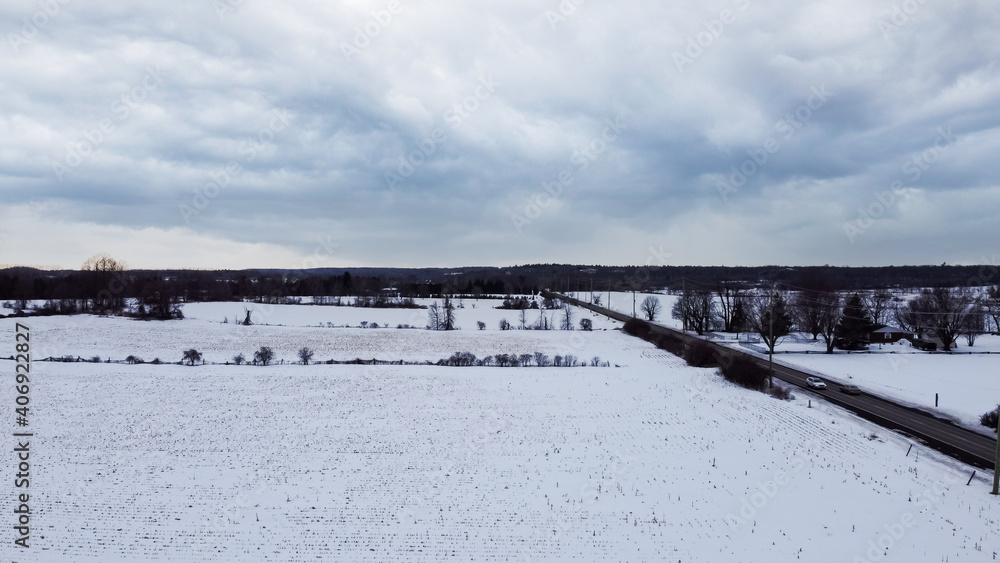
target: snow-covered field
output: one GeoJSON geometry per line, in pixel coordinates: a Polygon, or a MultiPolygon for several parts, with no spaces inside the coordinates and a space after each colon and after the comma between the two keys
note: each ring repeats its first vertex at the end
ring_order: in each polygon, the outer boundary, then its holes
{"type": "MultiPolygon", "coordinates": [[[[238,303],[192,303],[184,306],[185,319],[162,322],[80,315],[69,317],[32,317],[29,321],[35,335],[35,358],[72,356],[88,359],[94,356],[119,361],[132,354],[147,361],[179,362],[185,350],[193,348],[202,353],[206,362],[223,363],[241,353],[249,359],[262,345],[274,349],[277,362],[296,362],[299,348],[309,347],[316,353],[314,361],[364,359],[419,361],[435,361],[457,352],[469,351],[480,357],[499,353],[518,354],[540,352],[553,356],[571,354],[583,359],[597,355],[608,361],[622,363],[630,358],[616,345],[611,345],[599,335],[622,324],[586,310],[572,308],[571,318],[575,327],[584,316],[594,322],[594,331],[575,331],[498,330],[499,320],[504,319],[519,327],[520,311],[500,310],[481,305],[500,303],[480,301],[480,306],[456,309],[456,321],[461,330],[445,332],[394,328],[402,324],[424,327],[427,323],[427,310],[383,309],[294,305],[254,305],[238,303]],[[235,316],[244,317],[244,306],[253,309],[251,317],[258,324],[243,326],[232,321],[235,316]],[[360,328],[362,322],[377,322],[381,328],[360,328]],[[487,324],[485,330],[477,330],[478,319],[487,324]]],[[[537,321],[540,314],[559,319],[563,313],[557,310],[529,310],[525,312],[529,326],[537,321]]],[[[0,322],[12,326],[14,319],[4,319],[0,322]]]]}
{"type": "MultiPolygon", "coordinates": [[[[3,550],[15,561],[435,561],[446,559],[485,561],[993,561],[1000,553],[1000,499],[989,495],[986,474],[965,485],[972,469],[916,445],[907,457],[909,441],[824,404],[780,401],[726,384],[713,371],[687,367],[677,358],[616,330],[578,331],[525,331],[473,330],[477,315],[458,318],[464,330],[450,333],[392,329],[326,328],[326,322],[352,325],[384,311],[313,307],[276,308],[265,326],[242,327],[231,324],[242,305],[230,303],[228,325],[210,305],[185,308],[186,320],[162,323],[91,317],[29,319],[35,354],[161,357],[176,362],[185,348],[197,347],[210,363],[269,344],[288,362],[298,347],[312,345],[320,358],[438,359],[456,351],[600,355],[623,367],[537,368],[451,368],[424,366],[281,365],[268,367],[34,363],[32,395],[32,549],[14,549],[10,522],[3,550]]],[[[390,311],[384,321],[406,324],[411,311],[390,311]]],[[[0,332],[12,335],[15,319],[0,319],[0,332]]],[[[3,404],[14,405],[10,384],[0,394],[3,404]]]]}

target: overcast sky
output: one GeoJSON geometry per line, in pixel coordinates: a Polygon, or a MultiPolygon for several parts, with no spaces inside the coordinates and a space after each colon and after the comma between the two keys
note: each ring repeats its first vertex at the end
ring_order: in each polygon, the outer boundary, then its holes
{"type": "Polygon", "coordinates": [[[192,268],[500,265],[545,262],[602,264],[843,265],[998,263],[1000,243],[1000,4],[988,1],[789,0],[486,2],[380,0],[276,3],[257,0],[140,1],[8,0],[0,4],[4,38],[0,68],[0,263],[77,268],[88,256],[105,251],[136,268],[192,268]]]}

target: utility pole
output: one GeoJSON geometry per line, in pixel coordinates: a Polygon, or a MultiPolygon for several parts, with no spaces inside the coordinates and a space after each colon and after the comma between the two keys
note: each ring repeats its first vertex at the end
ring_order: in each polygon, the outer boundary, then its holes
{"type": "MultiPolygon", "coordinates": [[[[994,472],[994,476],[992,494],[996,495],[1000,494],[1000,426],[998,426],[997,440],[997,444],[995,456],[994,472]]],[[[1000,405],[998,405],[998,412],[1000,412],[1000,405]]]]}
{"type": "MultiPolygon", "coordinates": [[[[687,307],[686,305],[682,314],[682,331],[686,332],[688,329],[688,314],[687,307]]],[[[686,278],[682,278],[682,291],[681,300],[685,300],[686,290],[686,278]]],[[[686,303],[686,301],[682,301],[682,303],[686,303]]]]}
{"type": "Polygon", "coordinates": [[[772,290],[769,299],[769,367],[769,390],[773,388],[773,350],[774,346],[773,325],[773,319],[774,313],[773,304],[774,288],[772,285],[772,290]]]}

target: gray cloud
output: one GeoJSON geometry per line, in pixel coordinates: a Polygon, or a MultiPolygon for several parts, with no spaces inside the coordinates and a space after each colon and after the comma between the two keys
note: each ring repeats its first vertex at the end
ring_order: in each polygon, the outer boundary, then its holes
{"type": "Polygon", "coordinates": [[[984,2],[939,3],[723,0],[668,3],[389,2],[269,4],[252,0],[162,4],[17,0],[0,7],[6,40],[0,63],[0,188],[8,221],[0,230],[5,261],[76,266],[91,254],[106,250],[137,266],[296,266],[312,253],[318,238],[336,239],[339,251],[322,265],[445,265],[544,262],[643,263],[651,246],[663,246],[681,264],[859,264],[978,262],[996,254],[1000,125],[998,9],[984,2]],[[720,196],[720,182],[731,182],[741,170],[747,181],[720,196]],[[13,229],[22,223],[46,236],[13,229]],[[888,205],[877,198],[888,190],[894,194],[888,205]]]}

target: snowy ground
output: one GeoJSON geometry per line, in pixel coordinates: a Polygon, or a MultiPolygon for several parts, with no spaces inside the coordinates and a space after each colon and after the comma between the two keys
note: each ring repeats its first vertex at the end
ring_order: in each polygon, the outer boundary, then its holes
{"type": "MultiPolygon", "coordinates": [[[[907,457],[908,441],[830,406],[780,401],[728,385],[710,370],[686,367],[681,360],[614,330],[592,332],[467,330],[451,333],[389,329],[314,328],[313,306],[274,312],[287,326],[235,327],[208,310],[187,309],[189,319],[166,324],[91,317],[30,319],[33,346],[120,356],[138,352],[179,358],[183,348],[201,346],[210,361],[269,341],[288,359],[307,337],[324,346],[317,356],[436,358],[463,349],[481,356],[500,350],[613,356],[622,368],[447,368],[423,366],[205,366],[35,363],[32,393],[33,548],[11,552],[12,536],[2,548],[18,561],[435,561],[447,558],[482,561],[993,561],[1000,553],[1000,499],[988,495],[987,474],[965,486],[972,469],[917,445],[907,457]]],[[[12,386],[3,386],[0,401],[13,405],[12,386]]],[[[347,325],[351,315],[370,315],[371,310],[341,310],[347,325]]],[[[15,319],[1,319],[0,331],[11,335],[15,319]]],[[[390,321],[404,324],[409,311],[395,311],[390,321]]]]}
{"type": "Polygon", "coordinates": [[[892,397],[900,401],[949,416],[972,428],[982,429],[979,418],[983,413],[993,410],[1000,402],[1000,336],[981,336],[972,348],[960,346],[957,352],[988,351],[992,354],[932,354],[916,350],[904,342],[894,345],[873,346],[870,354],[838,352],[832,355],[791,353],[775,355],[776,361],[792,366],[812,370],[842,381],[848,381],[874,393],[892,397]],[[939,407],[935,409],[935,394],[938,394],[939,407]]]}
{"type": "MultiPolygon", "coordinates": [[[[296,362],[299,348],[309,347],[316,353],[314,361],[364,359],[420,361],[435,361],[457,352],[469,351],[480,357],[499,353],[518,354],[541,352],[550,356],[571,354],[587,360],[598,354],[605,361],[625,363],[630,356],[599,335],[622,324],[586,310],[573,308],[571,314],[574,327],[585,317],[593,320],[594,332],[575,331],[498,330],[501,318],[519,327],[520,311],[499,310],[484,306],[499,303],[481,301],[479,306],[456,309],[456,321],[461,330],[444,332],[394,328],[401,324],[426,326],[428,310],[378,309],[343,307],[292,305],[245,305],[253,310],[252,319],[259,324],[244,326],[232,322],[235,316],[243,317],[244,303],[192,303],[184,306],[185,320],[163,322],[101,317],[91,315],[34,317],[27,319],[35,334],[35,358],[72,356],[87,359],[97,355],[104,360],[120,361],[131,355],[150,361],[179,362],[185,349],[195,348],[209,363],[224,363],[241,353],[249,359],[262,345],[274,349],[277,362],[296,362]],[[379,323],[381,328],[359,328],[365,321],[379,323]],[[487,324],[486,330],[477,330],[477,319],[487,324]]],[[[529,310],[525,312],[528,325],[536,323],[541,314],[559,319],[563,312],[529,310]]],[[[15,319],[1,319],[0,327],[13,326],[15,319]]]]}
{"type": "MultiPolygon", "coordinates": [[[[796,334],[780,340],[776,348],[776,361],[793,367],[807,369],[837,381],[853,383],[868,391],[947,416],[973,429],[981,430],[980,416],[1000,405],[1000,336],[982,334],[970,348],[964,338],[960,338],[953,355],[917,351],[906,340],[896,344],[872,345],[869,353],[849,353],[838,350],[832,355],[826,355],[824,341],[813,342],[810,335],[796,334]],[[935,394],[939,396],[935,409],[935,394]]],[[[660,300],[663,310],[657,320],[657,324],[680,329],[680,321],[670,318],[670,311],[678,296],[652,294],[660,300]]],[[[611,293],[612,309],[632,314],[632,295],[628,293],[611,293]]],[[[636,304],[640,303],[648,294],[636,294],[636,304]]],[[[580,299],[589,299],[589,293],[580,293],[580,299]]],[[[601,302],[606,302],[608,293],[603,293],[601,302]]],[[[748,349],[734,346],[744,351],[748,349]]]]}

